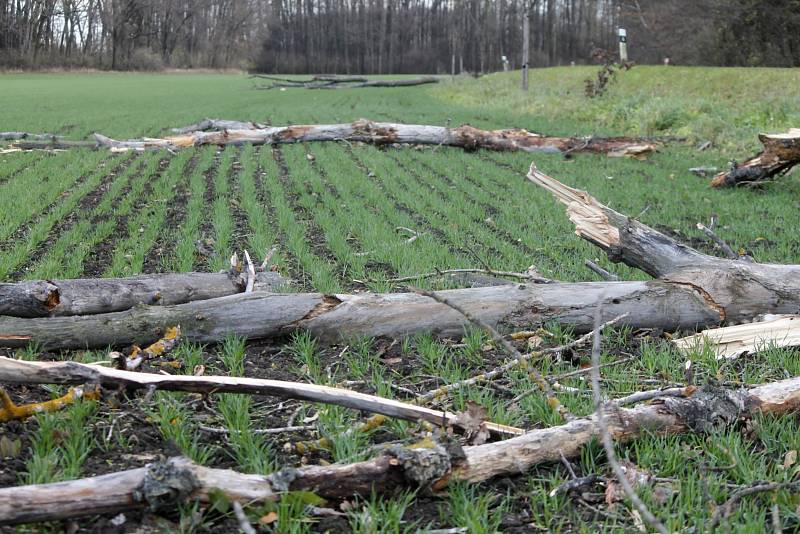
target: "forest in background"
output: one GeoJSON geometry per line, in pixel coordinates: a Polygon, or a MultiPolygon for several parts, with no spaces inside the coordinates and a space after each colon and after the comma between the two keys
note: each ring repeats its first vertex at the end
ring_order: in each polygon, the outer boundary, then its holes
{"type": "Polygon", "coordinates": [[[235,68],[276,73],[442,73],[459,72],[484,73],[503,69],[502,57],[507,56],[509,69],[521,67],[522,25],[526,11],[530,19],[531,67],[589,63],[593,49],[615,47],[617,27],[627,28],[630,58],[639,63],[661,63],[667,56],[673,64],[740,66],[800,66],[800,0],[0,0],[0,68],[93,68],[117,70],[158,70],[164,68],[235,68]]]}

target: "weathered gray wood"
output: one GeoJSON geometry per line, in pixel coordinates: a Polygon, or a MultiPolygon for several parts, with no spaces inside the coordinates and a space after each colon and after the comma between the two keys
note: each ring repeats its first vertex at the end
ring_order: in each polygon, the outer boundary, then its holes
{"type": "Polygon", "coordinates": [[[197,123],[180,128],[172,128],[171,131],[177,134],[185,134],[198,131],[217,130],[226,130],[233,129],[237,130],[258,129],[266,128],[267,125],[258,123],[219,119],[209,119],[207,118],[197,123]]]}
{"type": "MultiPolygon", "coordinates": [[[[307,330],[323,341],[339,341],[361,336],[384,336],[398,338],[429,331],[442,336],[462,336],[467,323],[463,316],[446,306],[416,293],[333,295],[328,296],[314,293],[272,294],[240,294],[170,306],[140,306],[126,311],[94,315],[25,319],[0,316],[0,346],[23,346],[32,340],[52,349],[91,348],[144,344],[154,341],[170,326],[180,325],[183,338],[200,342],[217,342],[230,332],[251,339],[281,337],[298,330],[307,330]]],[[[701,294],[691,286],[654,281],[514,285],[450,290],[440,294],[496,328],[527,329],[552,320],[573,327],[578,332],[592,330],[594,310],[601,298],[605,320],[627,313],[624,323],[636,327],[650,327],[668,330],[696,328],[719,324],[720,314],[708,305],[701,294]]]]}
{"type": "MultiPolygon", "coordinates": [[[[32,362],[0,357],[0,382],[27,384],[38,383],[55,384],[81,384],[88,383],[133,389],[151,389],[205,393],[235,393],[267,395],[287,399],[296,399],[338,405],[357,410],[370,412],[411,421],[426,421],[437,425],[462,426],[456,414],[344,389],[304,383],[240,377],[220,376],[169,375],[135,372],[73,362],[32,362]]],[[[522,429],[486,422],[487,429],[495,435],[511,436],[523,434],[522,429]]]]}
{"type": "MultiPolygon", "coordinates": [[[[242,274],[193,272],[144,275],[126,278],[47,280],[25,281],[17,283],[0,283],[0,316],[31,317],[86,315],[126,310],[140,304],[159,305],[169,305],[214,298],[244,292],[246,281],[242,274]]],[[[255,290],[265,292],[279,291],[289,283],[277,272],[259,272],[256,277],[255,290]]]]}
{"type": "Polygon", "coordinates": [[[765,313],[775,314],[796,313],[800,308],[800,265],[762,264],[720,258],[704,254],[605,206],[584,191],[569,187],[542,173],[533,164],[527,177],[533,182],[549,191],[567,207],[567,214],[576,227],[576,234],[604,250],[612,261],[622,262],[667,282],[692,288],[702,295],[710,308],[718,312],[722,321],[740,322],[765,313]]]}
{"type": "MultiPolygon", "coordinates": [[[[555,427],[538,429],[508,440],[463,448],[464,458],[455,458],[442,447],[419,449],[393,447],[377,458],[352,464],[290,468],[268,475],[247,475],[228,470],[203,468],[184,458],[176,458],[144,468],[60,483],[0,488],[0,524],[14,524],[72,518],[131,510],[159,503],[149,501],[146,480],[175,480],[176,500],[188,497],[208,502],[211,488],[220,490],[231,500],[252,503],[278,500],[282,491],[312,491],[324,498],[343,499],[354,495],[387,494],[421,486],[441,489],[451,481],[480,482],[497,476],[521,474],[538,464],[578,456],[584,447],[599,438],[600,432],[595,415],[555,427]]],[[[630,441],[644,434],[668,435],[703,429],[706,425],[728,425],[758,413],[783,414],[800,409],[800,378],[793,378],[744,390],[734,391],[717,388],[702,388],[691,397],[665,399],[663,403],[643,405],[628,409],[610,406],[605,413],[609,432],[618,442],[630,441]],[[714,410],[707,410],[713,401],[714,410]]],[[[162,506],[174,507],[176,503],[162,502],[162,506]]]]}
{"type": "Polygon", "coordinates": [[[438,126],[375,122],[362,119],[348,124],[308,125],[294,125],[270,128],[198,132],[164,138],[122,141],[114,140],[99,134],[94,134],[98,144],[118,151],[156,149],[161,148],[176,149],[209,144],[219,145],[236,144],[277,144],[303,142],[341,141],[360,142],[381,145],[397,143],[402,144],[419,144],[455,146],[471,150],[480,148],[515,151],[569,153],[599,153],[614,156],[643,156],[656,150],[656,144],[642,139],[620,137],[608,138],[553,137],[536,134],[523,129],[481,130],[468,125],[452,128],[438,126]]]}
{"type": "Polygon", "coordinates": [[[0,140],[21,140],[25,139],[34,140],[55,140],[61,137],[54,134],[43,133],[45,134],[37,134],[25,132],[15,132],[0,132],[0,140]]]}

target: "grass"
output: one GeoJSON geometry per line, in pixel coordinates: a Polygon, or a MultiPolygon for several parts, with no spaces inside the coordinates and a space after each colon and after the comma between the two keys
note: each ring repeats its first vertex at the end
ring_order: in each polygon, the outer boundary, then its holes
{"type": "MultiPolygon", "coordinates": [[[[83,150],[55,154],[21,153],[0,155],[0,281],[227,268],[231,253],[248,249],[255,259],[277,245],[271,264],[297,282],[292,291],[344,292],[405,290],[388,279],[441,269],[477,267],[522,271],[532,264],[545,276],[568,281],[594,280],[582,261],[592,259],[626,279],[647,279],[644,274],[611,262],[577,236],[561,205],[523,179],[532,158],[543,171],[704,251],[716,252],[694,225],[717,215],[720,237],[764,262],[800,263],[800,243],[791,229],[796,226],[800,185],[796,172],[761,190],[713,190],[686,170],[694,166],[725,166],[756,151],[758,131],[779,131],[800,124],[799,70],[636,67],[622,75],[603,98],[585,99],[581,81],[593,73],[591,66],[532,70],[530,93],[517,90],[518,73],[503,73],[412,89],[332,91],[253,91],[246,77],[226,75],[67,74],[3,75],[4,120],[16,130],[51,131],[79,139],[96,130],[115,137],[156,136],[206,116],[283,124],[350,121],[359,118],[494,128],[518,126],[553,135],[682,135],[689,142],[668,144],[646,162],[586,156],[567,159],[553,154],[469,153],[445,147],[374,147],[340,143],[263,147],[231,147],[121,155],[83,150]],[[696,151],[693,144],[711,139],[710,150],[696,151]],[[33,107],[31,95],[48,105],[33,107]]],[[[120,395],[97,404],[88,402],[0,430],[23,445],[6,485],[54,481],[142,465],[166,451],[178,451],[205,465],[265,474],[283,466],[356,461],[372,456],[386,443],[413,443],[425,434],[418,425],[394,420],[365,432],[356,431],[364,416],[342,408],[276,400],[262,396],[157,393],[150,398],[120,395]],[[297,455],[291,444],[328,437],[330,448],[297,455]],[[268,434],[259,431],[292,425],[314,425],[314,432],[268,434]]],[[[233,336],[214,347],[182,342],[166,360],[147,363],[150,371],[258,376],[348,387],[400,400],[490,370],[505,358],[482,332],[467,328],[462,339],[443,341],[426,334],[400,341],[357,339],[331,348],[302,333],[276,345],[249,344],[233,336]]],[[[635,530],[627,502],[607,507],[601,499],[586,506],[568,495],[549,497],[550,491],[570,477],[563,465],[544,465],[524,474],[479,485],[454,484],[446,494],[407,493],[389,499],[367,495],[349,502],[346,517],[323,519],[310,515],[308,505],[337,507],[308,495],[290,493],[280,503],[247,508],[254,523],[274,511],[274,531],[414,532],[455,526],[486,533],[527,527],[582,532],[635,530]]],[[[674,491],[666,503],[648,490],[641,495],[670,530],[702,527],[735,487],[757,480],[788,481],[798,477],[798,467],[785,459],[800,448],[800,419],[764,417],[710,435],[648,436],[616,449],[619,455],[667,481],[674,491]]],[[[604,332],[603,364],[631,357],[630,363],[604,367],[602,388],[610,398],[683,381],[683,358],[658,334],[616,329],[604,332]]],[[[478,384],[431,404],[439,409],[464,410],[470,400],[484,407],[493,421],[533,429],[562,423],[536,388],[527,368],[510,371],[495,387],[478,384]]],[[[800,375],[797,351],[773,348],[733,362],[718,362],[706,346],[692,353],[696,379],[751,384],[800,375]]],[[[799,527],[798,496],[779,492],[750,497],[738,504],[728,523],[738,532],[758,532],[770,527],[770,507],[777,504],[784,529],[799,527]]],[[[230,514],[187,503],[167,530],[202,533],[236,525],[230,514]]],[[[558,380],[578,392],[558,391],[558,399],[572,412],[584,416],[594,409],[584,376],[558,380]]],[[[594,444],[572,462],[578,475],[610,473],[600,446],[594,444]]],[[[588,362],[586,348],[567,358],[530,362],[541,372],[555,377],[588,362]]],[[[573,338],[569,329],[544,324],[543,343],[553,347],[573,338]]],[[[11,389],[18,401],[58,394],[56,388],[11,389]]],[[[106,354],[98,352],[53,355],[64,359],[101,360],[106,354]]],[[[34,345],[16,355],[28,359],[50,356],[34,345]]],[[[454,283],[433,278],[417,282],[422,287],[445,288],[454,283]]]]}

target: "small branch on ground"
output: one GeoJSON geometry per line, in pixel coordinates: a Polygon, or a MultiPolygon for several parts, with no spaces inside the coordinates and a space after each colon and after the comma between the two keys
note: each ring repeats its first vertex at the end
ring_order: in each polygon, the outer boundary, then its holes
{"type": "Polygon", "coordinates": [[[593,261],[586,259],[584,265],[592,271],[599,275],[604,279],[610,281],[619,281],[619,277],[607,270],[601,267],[593,261]]]}
{"type": "Polygon", "coordinates": [[[699,222],[696,225],[697,229],[701,230],[704,234],[716,244],[717,244],[726,256],[730,259],[739,259],[740,257],[727,243],[714,232],[714,229],[716,225],[716,218],[712,215],[710,225],[706,226],[699,222]]]}
{"type": "MultiPolygon", "coordinates": [[[[493,340],[506,350],[505,351],[514,358],[513,365],[517,365],[526,359],[512,344],[501,335],[490,325],[478,318],[474,316],[466,310],[444,297],[433,292],[424,290],[417,288],[411,288],[414,292],[428,297],[453,309],[464,316],[467,320],[489,333],[493,340]]],[[[575,416],[570,413],[560,402],[553,391],[551,386],[538,370],[531,368],[530,373],[538,388],[545,394],[548,404],[567,421],[575,420],[575,416]]]]}
{"type": "Polygon", "coordinates": [[[607,460],[625,493],[647,524],[655,530],[662,534],[670,534],[667,529],[650,511],[644,503],[638,496],[628,479],[625,472],[617,460],[614,448],[614,444],[605,419],[606,415],[606,408],[603,401],[600,385],[600,374],[599,367],[600,363],[601,317],[601,307],[598,306],[595,316],[595,325],[593,339],[591,363],[592,367],[591,379],[595,410],[595,414],[603,446],[606,453],[607,460]]]}

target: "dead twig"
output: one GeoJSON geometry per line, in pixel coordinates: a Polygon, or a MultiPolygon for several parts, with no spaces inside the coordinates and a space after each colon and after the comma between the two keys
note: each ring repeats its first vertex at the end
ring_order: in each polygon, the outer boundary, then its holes
{"type": "Polygon", "coordinates": [[[241,531],[245,534],[256,534],[256,531],[250,523],[245,513],[241,504],[237,501],[233,501],[232,506],[241,531]]]}
{"type": "MultiPolygon", "coordinates": [[[[496,376],[530,358],[531,354],[527,357],[521,353],[507,340],[490,325],[470,313],[458,305],[435,293],[417,288],[411,288],[414,292],[432,299],[451,308],[461,314],[469,321],[489,333],[493,340],[505,349],[508,354],[514,358],[511,362],[495,369],[492,376],[496,376]]],[[[575,420],[575,416],[569,412],[567,408],[563,406],[555,395],[550,384],[538,370],[531,368],[531,375],[538,388],[546,395],[548,403],[567,421],[575,420]]],[[[468,384],[469,380],[478,381],[486,381],[488,373],[471,379],[457,383],[461,387],[468,384]]]]}
{"type": "Polygon", "coordinates": [[[709,227],[699,222],[696,225],[697,229],[701,230],[704,234],[716,244],[717,244],[726,256],[731,259],[739,259],[740,256],[721,238],[714,232],[714,228],[716,225],[716,218],[712,215],[709,227]]]}
{"type": "Polygon", "coordinates": [[[644,503],[638,496],[627,477],[625,472],[617,460],[614,448],[614,444],[605,419],[605,409],[600,386],[600,347],[601,335],[600,320],[602,307],[598,305],[595,317],[595,328],[593,334],[593,341],[591,359],[591,377],[593,396],[595,407],[595,414],[603,446],[606,453],[607,460],[625,493],[644,520],[648,524],[655,530],[662,534],[670,534],[667,529],[650,511],[644,503]]]}
{"type": "Polygon", "coordinates": [[[610,281],[619,281],[619,277],[607,270],[601,267],[593,261],[586,259],[584,265],[592,271],[599,275],[604,279],[610,281]]]}

